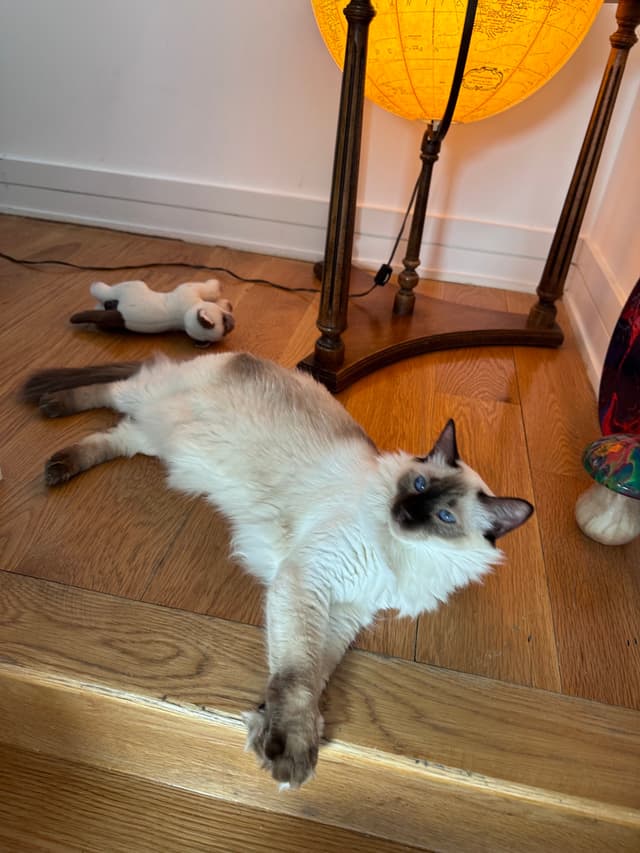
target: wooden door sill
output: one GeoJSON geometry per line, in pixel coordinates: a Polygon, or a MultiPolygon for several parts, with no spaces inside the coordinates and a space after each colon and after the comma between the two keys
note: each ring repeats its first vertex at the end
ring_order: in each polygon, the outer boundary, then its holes
{"type": "Polygon", "coordinates": [[[244,733],[240,713],[260,701],[265,675],[261,629],[91,592],[9,573],[0,573],[0,741],[11,747],[134,777],[223,801],[313,821],[423,849],[461,851],[636,850],[640,848],[640,713],[357,651],[348,654],[328,692],[325,714],[329,741],[321,750],[316,779],[298,792],[281,792],[244,749],[244,733]]]}

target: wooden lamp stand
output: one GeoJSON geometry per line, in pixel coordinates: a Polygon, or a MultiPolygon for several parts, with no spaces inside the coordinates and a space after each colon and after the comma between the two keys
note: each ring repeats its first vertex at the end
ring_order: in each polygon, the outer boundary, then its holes
{"type": "Polygon", "coordinates": [[[452,91],[442,122],[428,126],[421,147],[422,168],[404,264],[392,309],[387,292],[378,287],[365,300],[351,306],[350,327],[346,327],[350,283],[359,281],[366,287],[372,276],[351,267],[364,99],[368,30],[375,13],[370,0],[351,0],[344,11],[348,25],[324,261],[321,265],[321,300],[317,324],[321,333],[312,352],[297,367],[309,372],[335,393],[369,373],[402,358],[432,351],[471,346],[516,345],[559,347],[564,335],[555,321],[555,302],[562,296],[564,285],[611,118],[629,50],[637,40],[635,30],[640,22],[640,0],[619,0],[617,11],[618,30],[611,36],[611,50],[595,105],[537,292],[538,300],[527,316],[450,303],[415,293],[420,251],[433,166],[439,157],[440,145],[450,123],[461,81],[478,0],[468,2],[465,24],[452,91]]]}

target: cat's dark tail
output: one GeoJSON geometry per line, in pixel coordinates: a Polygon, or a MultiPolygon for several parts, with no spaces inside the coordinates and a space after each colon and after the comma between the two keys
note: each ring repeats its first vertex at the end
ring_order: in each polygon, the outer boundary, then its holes
{"type": "Polygon", "coordinates": [[[137,373],[142,366],[142,362],[121,362],[94,366],[71,368],[61,368],[45,370],[32,374],[21,389],[21,397],[25,402],[39,403],[45,395],[60,391],[86,386],[124,380],[137,373]]]}

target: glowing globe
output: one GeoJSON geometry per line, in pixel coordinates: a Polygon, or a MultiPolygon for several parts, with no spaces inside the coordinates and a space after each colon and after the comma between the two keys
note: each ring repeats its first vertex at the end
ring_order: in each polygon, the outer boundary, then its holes
{"type": "MultiPolygon", "coordinates": [[[[498,113],[521,101],[544,85],[572,55],[586,34],[603,0],[479,0],[466,68],[454,117],[456,122],[470,122],[498,113]]],[[[409,119],[435,120],[442,118],[450,91],[466,8],[465,0],[372,0],[376,12],[369,29],[366,96],[385,109],[409,119]]],[[[348,21],[342,12],[349,0],[311,0],[318,26],[328,49],[339,66],[343,64],[348,21]]]]}

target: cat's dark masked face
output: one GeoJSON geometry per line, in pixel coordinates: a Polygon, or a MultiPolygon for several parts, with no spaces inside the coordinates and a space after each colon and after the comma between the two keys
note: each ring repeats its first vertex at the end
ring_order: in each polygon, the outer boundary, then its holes
{"type": "Polygon", "coordinates": [[[459,539],[471,540],[479,536],[493,543],[496,539],[523,523],[531,515],[533,508],[528,502],[517,498],[493,496],[480,477],[458,458],[454,421],[449,421],[431,452],[425,457],[415,459],[413,465],[400,478],[391,508],[392,523],[401,538],[414,539],[437,537],[448,540],[459,539]]]}
{"type": "Polygon", "coordinates": [[[455,538],[464,536],[470,531],[469,504],[470,495],[461,470],[447,472],[443,470],[436,473],[430,471],[428,463],[423,463],[405,475],[398,485],[398,491],[392,507],[392,518],[401,530],[421,532],[427,535],[435,535],[445,538],[455,538]]]}

